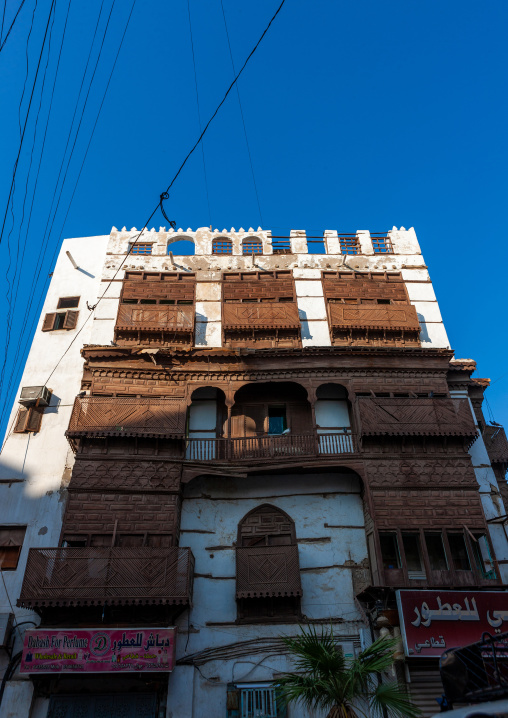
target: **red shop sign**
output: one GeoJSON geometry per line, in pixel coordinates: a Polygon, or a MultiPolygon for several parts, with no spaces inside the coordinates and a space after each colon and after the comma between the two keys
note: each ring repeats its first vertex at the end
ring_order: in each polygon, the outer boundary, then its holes
{"type": "Polygon", "coordinates": [[[173,670],[175,661],[175,648],[176,628],[151,628],[111,629],[94,628],[90,629],[27,630],[25,634],[20,673],[85,673],[169,672],[173,670]]]}
{"type": "Polygon", "coordinates": [[[405,655],[412,658],[439,657],[445,650],[466,645],[480,640],[484,631],[494,635],[508,631],[508,592],[398,590],[397,599],[405,655]]]}

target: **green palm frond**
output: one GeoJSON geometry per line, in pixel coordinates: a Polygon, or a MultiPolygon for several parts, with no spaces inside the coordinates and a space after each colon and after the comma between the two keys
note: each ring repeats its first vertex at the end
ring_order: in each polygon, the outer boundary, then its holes
{"type": "Polygon", "coordinates": [[[371,702],[374,709],[378,715],[383,716],[383,707],[395,718],[416,718],[421,716],[421,711],[415,706],[411,702],[406,692],[396,682],[386,682],[378,685],[371,697],[371,702]]]}
{"type": "Polygon", "coordinates": [[[299,702],[308,710],[320,709],[328,713],[328,718],[357,718],[363,716],[362,701],[369,701],[373,709],[381,716],[384,710],[390,718],[415,718],[421,715],[420,710],[413,706],[404,690],[396,682],[380,683],[378,675],[393,665],[394,651],[398,643],[397,639],[385,637],[379,639],[353,659],[347,661],[331,630],[311,626],[301,629],[300,635],[282,637],[297,672],[281,676],[276,685],[279,698],[285,703],[299,702]]]}
{"type": "Polygon", "coordinates": [[[325,631],[322,627],[319,633],[315,627],[310,626],[308,630],[303,630],[299,636],[286,636],[282,639],[295,661],[296,671],[310,672],[320,674],[334,674],[343,672],[345,667],[345,658],[333,635],[333,631],[325,631]]]}

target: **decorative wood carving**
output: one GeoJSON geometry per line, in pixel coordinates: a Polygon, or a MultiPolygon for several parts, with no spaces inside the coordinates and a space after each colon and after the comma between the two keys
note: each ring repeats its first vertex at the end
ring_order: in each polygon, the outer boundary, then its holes
{"type": "Polygon", "coordinates": [[[366,328],[376,329],[381,328],[396,330],[403,330],[420,331],[420,326],[415,308],[411,305],[380,306],[372,305],[352,305],[333,303],[329,305],[330,311],[330,320],[333,327],[342,328],[348,327],[361,329],[366,328]]]}
{"type": "Polygon", "coordinates": [[[408,299],[401,273],[371,273],[369,275],[338,271],[340,272],[323,272],[323,283],[325,298],[330,299],[389,299],[396,302],[407,302],[408,299]]]}
{"type": "Polygon", "coordinates": [[[470,458],[448,458],[444,456],[440,458],[421,459],[417,458],[395,458],[386,460],[366,461],[365,465],[369,486],[373,488],[411,488],[428,489],[437,486],[441,488],[457,487],[474,489],[478,486],[470,458]]]}
{"type": "Polygon", "coordinates": [[[67,434],[69,437],[92,436],[129,436],[176,437],[185,435],[186,413],[186,401],[181,397],[162,398],[158,397],[141,398],[131,397],[106,397],[88,396],[76,398],[67,434]]]}
{"type": "Polygon", "coordinates": [[[195,311],[193,304],[189,306],[173,305],[155,305],[151,306],[124,304],[120,303],[116,327],[117,331],[141,330],[145,332],[175,331],[193,334],[195,311]]]}
{"type": "Polygon", "coordinates": [[[294,545],[283,545],[281,546],[262,546],[240,547],[236,548],[236,598],[250,598],[268,596],[302,596],[298,555],[298,547],[294,545]]]}
{"type": "Polygon", "coordinates": [[[26,608],[38,606],[153,604],[190,604],[194,561],[190,548],[154,548],[148,547],[118,548],[60,548],[30,549],[22,589],[17,605],[26,608]]]}
{"type": "Polygon", "coordinates": [[[78,456],[72,471],[72,478],[68,491],[91,491],[112,492],[124,491],[133,492],[174,492],[179,490],[182,469],[181,464],[172,464],[166,461],[123,461],[113,456],[109,461],[83,459],[78,456]]]}
{"type": "Polygon", "coordinates": [[[297,306],[294,302],[267,302],[265,303],[232,303],[223,305],[223,325],[225,330],[242,330],[275,329],[300,329],[300,323],[297,306]]]}
{"type": "Polygon", "coordinates": [[[477,432],[472,416],[468,401],[464,399],[434,398],[379,398],[361,397],[356,400],[356,405],[361,425],[361,435],[366,436],[378,436],[382,435],[401,436],[407,435],[432,436],[461,436],[465,438],[472,439],[476,436],[477,432]]]}
{"type": "Polygon", "coordinates": [[[508,465],[508,442],[504,428],[500,426],[493,426],[487,425],[484,430],[483,437],[486,449],[490,459],[491,463],[501,465],[505,472],[508,465]]]}

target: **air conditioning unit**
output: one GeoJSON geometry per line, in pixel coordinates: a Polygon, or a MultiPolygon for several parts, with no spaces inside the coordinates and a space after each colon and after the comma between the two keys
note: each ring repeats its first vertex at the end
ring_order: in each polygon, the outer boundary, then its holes
{"type": "Polygon", "coordinates": [[[34,386],[30,387],[22,387],[19,403],[25,406],[33,406],[38,402],[38,406],[48,406],[50,402],[51,392],[46,386],[34,386]]]}
{"type": "Polygon", "coordinates": [[[4,649],[6,650],[10,649],[10,641],[13,628],[14,613],[0,613],[0,649],[4,649]]]}

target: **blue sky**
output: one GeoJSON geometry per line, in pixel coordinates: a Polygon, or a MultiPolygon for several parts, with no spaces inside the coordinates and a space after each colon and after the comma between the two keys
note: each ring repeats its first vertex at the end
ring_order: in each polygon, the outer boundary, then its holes
{"type": "MultiPolygon", "coordinates": [[[[232,92],[207,134],[204,145],[209,201],[208,207],[201,150],[194,153],[172,190],[166,211],[183,228],[213,224],[217,228],[261,226],[283,233],[294,227],[317,235],[325,229],[383,231],[395,225],[415,228],[430,271],[452,345],[458,357],[473,357],[478,363],[478,375],[491,377],[494,384],[486,394],[495,419],[508,424],[508,343],[505,327],[507,245],[506,241],[507,151],[508,4],[503,0],[447,2],[288,0],[239,82],[262,217],[257,204],[236,93],[232,92]]],[[[187,1],[138,0],[69,212],[69,204],[132,1],[114,2],[109,28],[88,100],[50,236],[45,230],[81,81],[102,0],[72,0],[29,231],[27,221],[68,2],[56,0],[52,42],[35,144],[33,138],[47,53],[43,57],[19,164],[13,207],[0,250],[0,308],[6,317],[8,253],[6,236],[10,233],[11,266],[8,275],[13,287],[17,253],[25,255],[14,305],[2,400],[12,403],[26,353],[24,347],[46,287],[53,256],[63,238],[109,233],[112,226],[141,227],[199,133],[187,1]],[[23,202],[32,147],[33,157],[23,224],[23,202]],[[18,363],[12,360],[21,337],[18,363]]],[[[0,210],[2,220],[19,142],[18,109],[25,81],[27,39],[35,7],[33,27],[28,45],[28,77],[21,113],[23,122],[52,0],[27,0],[0,57],[0,210]]],[[[207,120],[233,77],[220,0],[189,0],[202,121],[207,120]]],[[[280,0],[223,1],[235,64],[239,67],[258,38],[280,0]]],[[[102,37],[113,0],[105,0],[97,34],[102,37]]],[[[20,1],[7,0],[4,36],[20,1]]],[[[168,224],[158,213],[151,226],[168,224]]],[[[97,39],[91,54],[93,65],[98,52],[97,39]]],[[[92,71],[90,67],[84,85],[87,90],[92,71]]],[[[82,116],[83,94],[76,117],[82,116]]]]}

